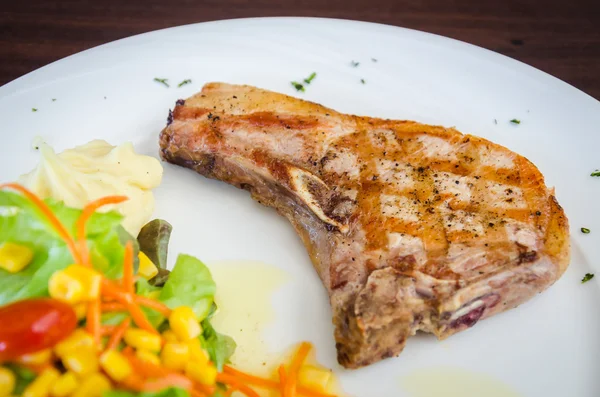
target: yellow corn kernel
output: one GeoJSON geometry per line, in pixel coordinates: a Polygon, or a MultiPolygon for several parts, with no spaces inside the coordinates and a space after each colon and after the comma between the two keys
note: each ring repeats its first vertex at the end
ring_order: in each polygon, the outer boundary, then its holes
{"type": "Polygon", "coordinates": [[[188,346],[183,343],[168,342],[164,346],[161,353],[161,358],[162,364],[166,367],[170,369],[177,370],[183,370],[185,367],[190,355],[188,346]]]}
{"type": "Polygon", "coordinates": [[[20,356],[17,360],[18,364],[31,365],[42,365],[47,363],[51,361],[52,355],[52,349],[45,349],[40,351],[20,356]]]}
{"type": "Polygon", "coordinates": [[[87,309],[88,303],[86,302],[81,302],[79,303],[74,305],[73,308],[76,314],[77,319],[80,320],[86,318],[87,313],[87,309]]]}
{"type": "Polygon", "coordinates": [[[147,257],[147,255],[140,251],[138,255],[139,262],[138,275],[142,277],[147,280],[150,280],[158,274],[158,269],[154,263],[147,257]]]}
{"type": "Polygon", "coordinates": [[[195,362],[202,363],[207,363],[209,360],[209,356],[202,347],[199,339],[195,338],[188,341],[186,343],[188,346],[190,354],[190,359],[195,362]]]}
{"type": "Polygon", "coordinates": [[[119,352],[115,350],[111,349],[103,353],[100,357],[99,361],[101,367],[107,375],[115,381],[119,382],[123,380],[129,376],[132,372],[132,368],[128,360],[119,352]]]}
{"type": "Polygon", "coordinates": [[[179,340],[186,341],[198,337],[202,331],[201,327],[196,316],[191,308],[187,306],[181,306],[172,311],[169,317],[169,324],[171,329],[177,336],[179,340]]]}
{"type": "Polygon", "coordinates": [[[127,344],[137,349],[142,349],[151,351],[156,353],[160,351],[161,347],[161,337],[158,335],[142,329],[135,328],[127,329],[124,335],[124,339],[127,344]]]}
{"type": "Polygon", "coordinates": [[[73,372],[68,371],[60,376],[54,383],[50,391],[50,395],[53,397],[65,397],[69,396],[78,388],[79,382],[76,376],[73,372]]]}
{"type": "Polygon", "coordinates": [[[26,246],[8,242],[4,242],[0,247],[0,268],[11,273],[17,273],[27,266],[33,260],[33,252],[30,248],[26,246]]]}
{"type": "Polygon", "coordinates": [[[326,369],[320,368],[310,365],[305,365],[300,368],[298,375],[298,382],[303,385],[307,387],[313,388],[319,390],[325,390],[329,381],[331,377],[331,371],[326,369]]]}
{"type": "Polygon", "coordinates": [[[98,360],[95,349],[93,348],[81,348],[69,352],[61,358],[64,366],[75,373],[79,376],[85,376],[97,372],[99,367],[98,360]]]}
{"type": "Polygon", "coordinates": [[[99,373],[96,373],[89,376],[82,380],[80,385],[76,391],[70,397],[101,397],[104,392],[111,390],[111,383],[107,377],[99,373]]]}
{"type": "Polygon", "coordinates": [[[151,352],[147,350],[140,349],[136,351],[136,355],[140,360],[148,362],[152,364],[159,365],[160,365],[160,360],[158,356],[154,353],[151,352]]]}
{"type": "Polygon", "coordinates": [[[47,397],[51,388],[56,381],[60,376],[60,374],[58,370],[52,367],[42,370],[42,373],[29,384],[23,392],[22,397],[47,397]]]}
{"type": "Polygon", "coordinates": [[[176,335],[172,330],[166,330],[161,334],[163,339],[167,342],[179,342],[179,340],[176,335]]]}
{"type": "Polygon", "coordinates": [[[13,372],[7,368],[0,367],[0,396],[3,397],[11,395],[15,387],[16,382],[16,378],[13,372]]]}
{"type": "Polygon", "coordinates": [[[74,304],[82,302],[87,302],[96,298],[99,296],[102,277],[100,273],[93,269],[81,265],[73,264],[62,270],[55,272],[51,277],[49,281],[49,288],[50,296],[56,299],[64,301],[68,303],[74,304]]]}
{"type": "Polygon", "coordinates": [[[62,270],[53,273],[48,282],[49,294],[52,298],[71,304],[76,304],[83,301],[84,289],[83,284],[62,270]]]}
{"type": "Polygon", "coordinates": [[[54,351],[58,357],[62,358],[72,351],[76,351],[82,349],[90,348],[90,349],[95,347],[94,341],[91,335],[82,329],[76,329],[72,334],[65,339],[60,342],[54,347],[54,351]]]}
{"type": "Polygon", "coordinates": [[[193,380],[205,385],[214,385],[216,381],[217,371],[215,367],[210,363],[188,362],[185,367],[185,374],[193,380]]]}

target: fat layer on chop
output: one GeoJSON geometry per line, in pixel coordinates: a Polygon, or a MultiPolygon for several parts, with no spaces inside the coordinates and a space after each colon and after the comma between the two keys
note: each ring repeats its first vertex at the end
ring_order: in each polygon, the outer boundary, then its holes
{"type": "Polygon", "coordinates": [[[348,368],[357,368],[400,353],[407,339],[418,331],[431,332],[441,339],[473,326],[480,320],[519,305],[554,283],[567,268],[570,254],[568,220],[537,168],[525,158],[497,144],[447,128],[408,121],[387,120],[342,114],[314,103],[249,86],[209,83],[194,97],[178,101],[160,137],[161,158],[249,191],[253,198],[285,215],[303,240],[315,268],[329,294],[339,363],[348,368]]]}

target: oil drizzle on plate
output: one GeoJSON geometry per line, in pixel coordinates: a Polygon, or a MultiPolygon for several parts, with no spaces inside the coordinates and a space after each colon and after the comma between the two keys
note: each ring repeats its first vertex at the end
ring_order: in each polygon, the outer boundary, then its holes
{"type": "Polygon", "coordinates": [[[435,367],[419,369],[404,376],[400,379],[402,389],[409,394],[406,396],[415,397],[523,397],[513,389],[505,384],[489,375],[453,367],[435,367]]]}
{"type": "Polygon", "coordinates": [[[266,327],[273,323],[275,316],[272,299],[275,292],[290,280],[289,274],[277,267],[256,261],[219,261],[208,264],[217,286],[217,291],[215,299],[219,309],[213,318],[212,323],[216,330],[232,337],[237,342],[237,348],[231,359],[233,366],[260,376],[270,376],[282,359],[282,354],[270,351],[263,334],[266,327]]]}

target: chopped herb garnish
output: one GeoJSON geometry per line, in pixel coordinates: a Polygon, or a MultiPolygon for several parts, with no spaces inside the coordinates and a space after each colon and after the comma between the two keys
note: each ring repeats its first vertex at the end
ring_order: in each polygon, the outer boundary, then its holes
{"type": "Polygon", "coordinates": [[[589,234],[590,233],[590,229],[582,227],[581,230],[581,232],[585,234],[589,234]]]}
{"type": "Polygon", "coordinates": [[[362,79],[360,80],[362,84],[366,84],[366,83],[365,79],[362,79]]]}
{"type": "Polygon", "coordinates": [[[56,98],[52,98],[53,103],[55,100],[56,102],[56,98]]]}
{"type": "Polygon", "coordinates": [[[32,112],[36,112],[39,110],[36,108],[32,108],[32,112]]]}
{"type": "Polygon", "coordinates": [[[595,171],[590,174],[592,177],[600,177],[600,170],[597,170],[595,171]]]}
{"type": "Polygon", "coordinates": [[[154,81],[162,84],[166,86],[166,87],[170,87],[170,86],[167,81],[169,80],[165,78],[154,78],[154,81]]]}
{"type": "Polygon", "coordinates": [[[304,81],[306,84],[310,84],[312,81],[316,76],[316,72],[312,72],[314,73],[311,73],[309,77],[304,79],[304,81]]]}
{"type": "Polygon", "coordinates": [[[298,91],[304,92],[305,90],[303,85],[297,82],[293,81],[291,83],[294,88],[298,91]]]}
{"type": "Polygon", "coordinates": [[[520,124],[521,122],[521,121],[517,119],[514,119],[510,120],[511,123],[516,124],[520,124]]]}
{"type": "Polygon", "coordinates": [[[361,62],[357,62],[353,60],[352,60],[350,64],[353,67],[358,67],[360,63],[361,62]]]}
{"type": "Polygon", "coordinates": [[[594,274],[588,273],[587,272],[581,281],[582,284],[585,283],[590,280],[594,277],[594,274]]]}
{"type": "Polygon", "coordinates": [[[371,58],[371,61],[373,62],[377,62],[379,61],[375,58],[371,58]]]}
{"type": "Polygon", "coordinates": [[[192,80],[190,79],[187,79],[183,80],[180,84],[179,82],[178,87],[180,87],[184,85],[192,83],[192,80]]]}

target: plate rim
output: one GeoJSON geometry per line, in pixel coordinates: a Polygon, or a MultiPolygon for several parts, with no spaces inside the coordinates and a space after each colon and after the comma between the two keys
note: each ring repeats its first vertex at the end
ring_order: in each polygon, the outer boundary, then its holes
{"type": "MultiPolygon", "coordinates": [[[[502,63],[514,69],[520,74],[528,73],[540,78],[544,78],[549,82],[569,89],[572,95],[579,95],[581,100],[591,101],[599,107],[600,101],[580,89],[561,79],[524,62],[492,50],[457,39],[425,31],[382,23],[338,18],[316,17],[279,16],[275,17],[259,17],[237,18],[200,22],[180,25],[148,31],[104,43],[67,56],[40,67],[0,86],[0,96],[9,96],[18,92],[24,88],[34,88],[26,87],[29,80],[38,75],[54,68],[61,67],[64,63],[75,60],[92,53],[113,47],[117,47],[124,42],[154,36],[158,36],[176,30],[191,29],[202,26],[234,25],[248,23],[263,23],[270,24],[279,22],[320,23],[332,23],[344,25],[357,25],[364,29],[386,31],[390,34],[397,34],[402,31],[404,35],[424,38],[431,41],[453,46],[470,52],[474,51],[476,56],[480,57],[484,54],[496,63],[502,63]]],[[[34,87],[40,86],[34,83],[34,87]]]]}

